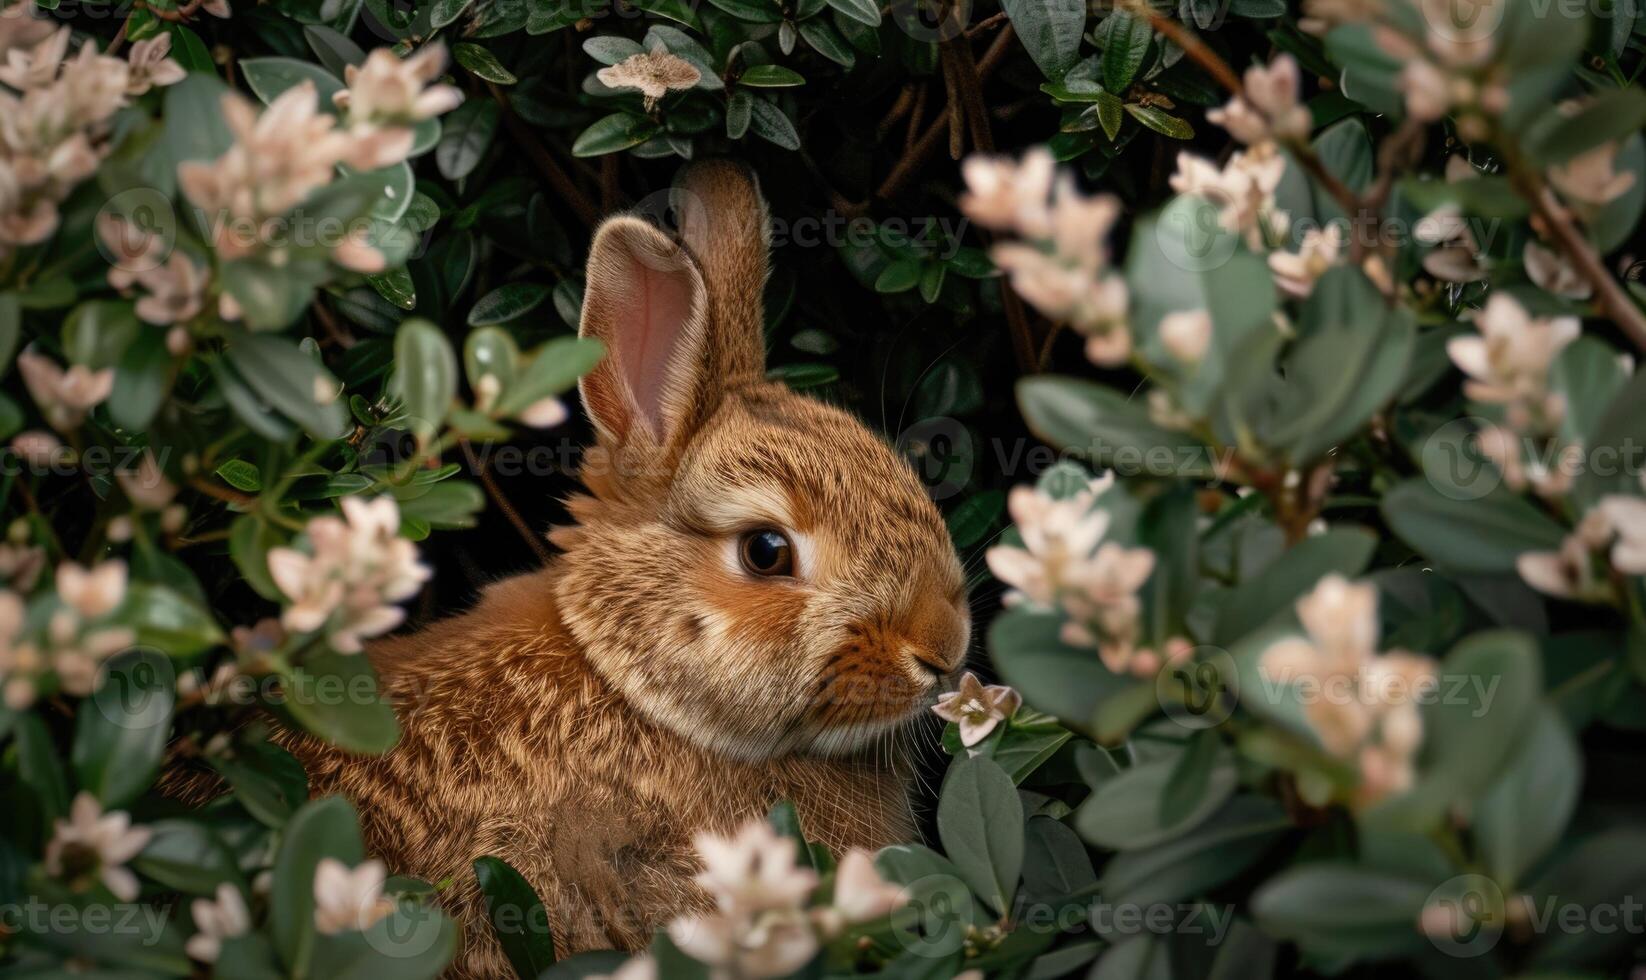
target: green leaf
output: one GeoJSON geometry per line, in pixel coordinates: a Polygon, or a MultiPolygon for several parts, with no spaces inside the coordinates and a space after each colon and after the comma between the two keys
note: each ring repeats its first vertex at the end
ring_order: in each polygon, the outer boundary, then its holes
{"type": "Polygon", "coordinates": [[[1549,105],[1541,118],[1529,128],[1524,138],[1526,151],[1534,164],[1543,167],[1556,165],[1609,142],[1620,140],[1637,133],[1646,125],[1646,93],[1634,86],[1603,90],[1584,102],[1575,114],[1570,114],[1560,105],[1549,105]]]}
{"type": "Polygon", "coordinates": [[[236,518],[230,529],[229,548],[231,558],[239,572],[259,595],[271,600],[279,600],[282,595],[269,572],[267,558],[269,549],[283,544],[283,539],[270,523],[258,516],[247,513],[236,518]]]}
{"type": "Polygon", "coordinates": [[[1077,813],[1075,827],[1089,842],[1111,850],[1128,851],[1150,847],[1175,838],[1201,824],[1227,800],[1234,791],[1237,780],[1233,765],[1225,761],[1214,765],[1205,779],[1205,787],[1194,806],[1170,823],[1162,819],[1162,803],[1166,789],[1177,767],[1175,756],[1166,756],[1136,765],[1099,784],[1077,813]]]}
{"type": "Polygon", "coordinates": [[[1428,942],[1415,925],[1435,882],[1426,882],[1334,861],[1309,863],[1288,868],[1265,883],[1252,896],[1252,911],[1259,925],[1269,934],[1299,943],[1306,951],[1334,958],[1392,958],[1424,948],[1428,942]]]}
{"type": "Polygon", "coordinates": [[[106,809],[123,809],[141,796],[158,772],[169,736],[175,696],[174,669],[159,652],[135,649],[110,660],[103,671],[97,692],[79,710],[71,759],[80,787],[96,796],[106,809]]]}
{"type": "Polygon", "coordinates": [[[165,344],[166,330],[146,326],[139,332],[125,351],[115,372],[115,384],[108,402],[109,413],[117,425],[134,432],[147,430],[169,392],[172,376],[173,359],[165,344]]]}
{"type": "Polygon", "coordinates": [[[230,90],[214,75],[192,73],[164,91],[164,139],[167,153],[174,164],[189,161],[213,160],[225,153],[234,142],[234,136],[221,113],[220,100],[230,90]]]}
{"type": "Polygon", "coordinates": [[[1353,578],[1366,568],[1377,546],[1377,539],[1365,530],[1348,527],[1334,527],[1324,533],[1305,538],[1259,571],[1245,577],[1241,584],[1222,594],[1219,601],[1213,643],[1226,647],[1291,610],[1296,600],[1313,589],[1320,579],[1331,573],[1353,578]]]}
{"type": "Polygon", "coordinates": [[[1459,499],[1443,493],[1428,479],[1414,477],[1394,486],[1384,497],[1380,509],[1390,529],[1415,550],[1451,572],[1467,574],[1514,574],[1517,557],[1527,551],[1557,551],[1566,535],[1564,529],[1523,498],[1500,487],[1474,499],[1459,499]]]}
{"type": "Polygon", "coordinates": [[[729,14],[737,20],[752,23],[776,23],[782,19],[782,15],[776,4],[765,0],[709,0],[713,6],[729,14]]]}
{"type": "Polygon", "coordinates": [[[520,980],[535,980],[555,962],[554,947],[547,913],[540,898],[522,875],[502,859],[494,856],[483,856],[472,863],[486,906],[486,912],[498,941],[520,980]]]}
{"type": "Polygon", "coordinates": [[[998,490],[985,490],[968,497],[945,517],[954,545],[958,550],[971,547],[983,539],[995,525],[1005,510],[1005,492],[998,490]]]}
{"type": "Polygon", "coordinates": [[[55,744],[39,713],[20,713],[14,716],[12,736],[15,743],[15,763],[17,774],[22,783],[32,790],[41,808],[42,816],[49,820],[66,817],[69,806],[69,795],[66,777],[56,752],[55,744]]]}
{"type": "Polygon", "coordinates": [[[1195,129],[1185,120],[1156,107],[1127,102],[1124,106],[1125,111],[1151,130],[1174,139],[1184,140],[1193,139],[1195,129]]]}
{"type": "Polygon", "coordinates": [[[1472,826],[1479,851],[1492,875],[1504,888],[1514,888],[1535,863],[1560,841],[1577,803],[1584,765],[1576,740],[1554,708],[1544,704],[1537,709],[1525,738],[1499,778],[1487,790],[1473,814],[1472,826]]]}
{"type": "Polygon", "coordinates": [[[880,274],[873,285],[877,293],[896,293],[905,292],[915,287],[920,278],[921,264],[918,259],[906,258],[893,261],[880,274]]]}
{"type": "Polygon", "coordinates": [[[21,333],[21,313],[18,297],[15,292],[0,292],[0,363],[9,364],[16,351],[21,333]]]}
{"type": "Polygon", "coordinates": [[[301,726],[327,742],[352,752],[373,755],[385,753],[398,742],[400,733],[393,710],[379,690],[375,674],[366,656],[325,651],[307,656],[302,665],[294,667],[284,677],[286,689],[283,707],[301,726]]]}
{"type": "Polygon", "coordinates": [[[878,28],[882,19],[879,6],[871,0],[828,0],[829,6],[844,16],[872,28],[878,28]]]}
{"type": "Polygon", "coordinates": [[[469,5],[470,0],[433,0],[430,10],[430,25],[437,29],[445,27],[455,22],[469,5]]]}
{"type": "Polygon", "coordinates": [[[365,53],[355,42],[334,28],[321,24],[304,25],[303,34],[311,49],[329,72],[340,77],[348,65],[359,66],[365,59],[365,53]]]}
{"type": "Polygon", "coordinates": [[[344,797],[332,796],[307,803],[290,819],[274,859],[269,919],[269,928],[277,950],[290,975],[309,976],[316,936],[314,885],[315,870],[322,858],[333,858],[352,868],[363,860],[364,854],[355,809],[344,797]]]}
{"type": "Polygon", "coordinates": [[[319,107],[325,111],[335,113],[331,96],[345,87],[340,79],[318,65],[293,58],[281,57],[259,57],[239,60],[238,64],[248,86],[267,105],[288,90],[307,81],[314,85],[319,107]]]}
{"type": "Polygon", "coordinates": [[[449,180],[457,181],[469,175],[478,165],[492,144],[501,115],[501,108],[495,101],[484,99],[472,99],[466,101],[444,117],[442,134],[435,150],[436,163],[442,176],[449,180]]]}
{"type": "Polygon", "coordinates": [[[454,59],[461,65],[479,78],[501,85],[514,85],[518,80],[496,57],[490,50],[474,43],[463,42],[453,45],[452,52],[454,59]]]}
{"type": "Polygon", "coordinates": [[[1480,797],[1494,781],[1527,732],[1528,719],[1535,713],[1542,686],[1538,651],[1527,635],[1508,631],[1477,632],[1459,643],[1443,661],[1439,673],[1442,686],[1423,710],[1424,747],[1417,784],[1407,793],[1384,800],[1361,815],[1365,826],[1429,833],[1455,812],[1472,812],[1480,797]]]}
{"type": "Polygon", "coordinates": [[[1002,6],[1019,38],[1035,63],[1047,79],[1058,82],[1075,65],[1087,15],[1087,5],[1081,0],[1003,0],[1002,6]]]}
{"type": "Polygon", "coordinates": [[[799,136],[788,116],[774,104],[761,98],[753,98],[750,104],[750,127],[757,136],[785,149],[798,150],[800,146],[799,136]]]}
{"type": "Polygon", "coordinates": [[[1219,463],[1211,449],[1184,432],[1164,429],[1151,420],[1146,409],[1113,389],[1077,378],[1042,375],[1022,379],[1017,385],[1018,403],[1031,430],[1047,442],[1126,476],[1140,475],[1198,478],[1215,475],[1219,463]]]}
{"type": "Polygon", "coordinates": [[[737,140],[743,137],[751,122],[754,97],[746,91],[734,91],[728,98],[726,113],[726,134],[729,139],[737,140]]]}
{"type": "Polygon", "coordinates": [[[798,26],[799,34],[812,48],[825,57],[849,69],[855,64],[855,54],[842,35],[827,21],[819,16],[800,22],[798,26]]]}
{"type": "Polygon", "coordinates": [[[437,326],[427,320],[413,319],[402,324],[395,337],[395,367],[388,386],[388,394],[399,401],[412,432],[425,444],[437,435],[457,394],[457,359],[450,343],[437,326]]]}
{"type": "Polygon", "coordinates": [[[142,330],[130,302],[114,300],[88,300],[77,305],[70,312],[62,325],[64,353],[71,362],[96,370],[115,366],[142,330]]]}
{"type": "Polygon", "coordinates": [[[1148,907],[1176,903],[1202,893],[1238,875],[1256,863],[1293,827],[1283,808],[1269,798],[1252,795],[1236,795],[1200,827],[1176,839],[1153,847],[1116,854],[1104,868],[1101,894],[1116,906],[1148,907]]]}
{"type": "MultiPolygon", "coordinates": [[[[1123,95],[1130,86],[1145,62],[1153,39],[1153,30],[1147,18],[1137,16],[1121,8],[1116,8],[1101,28],[1106,41],[1102,56],[1103,84],[1105,90],[1118,96],[1123,95]]],[[[1128,111],[1144,107],[1128,105],[1128,111]]]]}
{"type": "Polygon", "coordinates": [[[172,657],[184,657],[201,652],[224,642],[226,638],[211,613],[180,593],[166,586],[148,582],[134,582],[128,588],[126,597],[116,614],[118,621],[135,629],[136,643],[157,648],[172,657]]]}
{"type": "Polygon", "coordinates": [[[499,399],[497,410],[503,416],[513,415],[543,398],[561,394],[571,389],[580,377],[594,367],[605,354],[605,346],[594,338],[558,337],[538,347],[519,374],[516,382],[507,389],[499,399]]]}
{"type": "Polygon", "coordinates": [[[997,616],[989,627],[988,647],[1002,681],[1018,689],[1028,704],[1077,726],[1086,724],[1104,698],[1111,696],[1134,683],[1128,678],[1120,678],[1104,667],[1092,650],[1064,644],[1060,632],[1063,621],[1062,615],[1014,608],[997,616]]]}
{"type": "Polygon", "coordinates": [[[414,282],[408,270],[403,267],[368,276],[367,280],[376,292],[384,299],[404,310],[413,310],[416,306],[417,300],[414,282]]]}
{"type": "Polygon", "coordinates": [[[1007,774],[991,760],[981,756],[958,759],[950,768],[939,800],[937,817],[939,836],[963,880],[991,907],[1003,915],[1009,910],[1022,866],[1024,849],[1024,815],[1015,785],[1007,774]]]}
{"type": "Polygon", "coordinates": [[[257,493],[263,488],[259,472],[256,466],[243,460],[233,459],[224,462],[214,472],[233,488],[250,493],[257,493]]]}
{"type": "Polygon", "coordinates": [[[660,129],[656,123],[645,117],[625,112],[617,112],[604,117],[585,129],[572,144],[573,156],[582,157],[600,156],[637,146],[657,135],[660,129]]]}
{"type": "Polygon", "coordinates": [[[305,429],[316,438],[325,440],[341,438],[348,426],[346,408],[335,395],[322,400],[319,396],[327,392],[336,393],[340,386],[325,368],[286,339],[265,334],[243,333],[229,335],[226,357],[242,380],[268,405],[305,429]]]}
{"type": "Polygon", "coordinates": [[[737,79],[738,83],[750,87],[774,88],[799,86],[805,84],[805,79],[798,73],[785,67],[773,64],[761,64],[748,67],[737,79]]]}
{"type": "Polygon", "coordinates": [[[330,275],[323,263],[310,259],[291,261],[281,264],[247,259],[223,263],[219,268],[223,287],[239,305],[245,327],[255,332],[283,331],[299,318],[312,302],[314,289],[330,275]]]}
{"type": "Polygon", "coordinates": [[[1221,737],[1215,729],[1204,729],[1191,736],[1183,752],[1179,755],[1160,795],[1160,822],[1164,825],[1172,825],[1181,821],[1198,809],[1209,790],[1213,771],[1226,757],[1221,737]]]}
{"type": "Polygon", "coordinates": [[[544,284],[532,282],[511,282],[498,287],[476,301],[467,318],[468,326],[475,327],[505,323],[518,319],[534,309],[551,296],[552,288],[544,284]]]}
{"type": "Polygon", "coordinates": [[[231,884],[244,889],[244,881],[234,855],[208,826],[195,820],[184,818],[174,818],[145,823],[151,834],[150,841],[132,862],[134,869],[165,886],[191,895],[211,896],[220,884],[231,884]]]}

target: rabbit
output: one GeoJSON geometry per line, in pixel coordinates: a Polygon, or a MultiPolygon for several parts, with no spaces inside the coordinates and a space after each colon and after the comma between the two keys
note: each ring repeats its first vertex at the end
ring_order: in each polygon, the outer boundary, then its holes
{"type": "Polygon", "coordinates": [[[314,795],[345,794],[360,810],[368,849],[394,872],[451,883],[441,899],[464,926],[465,945],[450,973],[462,977],[510,976],[470,866],[474,858],[496,854],[521,872],[545,903],[558,955],[603,948],[639,950],[674,916],[710,907],[696,883],[695,833],[727,833],[786,798],[793,801],[806,835],[838,852],[912,840],[911,767],[890,745],[956,677],[969,647],[970,623],[963,571],[941,515],[905,461],[852,415],[765,379],[762,290],[768,271],[767,210],[751,174],[724,161],[691,164],[676,189],[682,241],[633,215],[611,216],[598,229],[591,246],[580,334],[603,341],[608,353],[579,385],[596,437],[579,474],[586,492],[567,501],[574,523],[549,534],[559,551],[545,568],[492,584],[471,611],[371,646],[367,653],[399,715],[402,739],[382,757],[355,757],[293,733],[284,741],[308,766],[314,795]]]}

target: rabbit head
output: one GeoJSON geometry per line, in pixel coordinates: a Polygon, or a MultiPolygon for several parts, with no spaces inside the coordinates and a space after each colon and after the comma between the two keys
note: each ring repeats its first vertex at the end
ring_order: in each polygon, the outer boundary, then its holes
{"type": "Polygon", "coordinates": [[[762,292],[767,272],[767,212],[751,176],[731,163],[713,162],[689,168],[674,198],[683,242],[636,217],[616,216],[600,226],[591,248],[580,333],[605,342],[607,355],[579,386],[597,435],[581,472],[588,493],[569,502],[576,525],[554,532],[564,551],[556,598],[564,620],[599,674],[645,716],[705,748],[748,761],[789,753],[833,755],[862,749],[919,714],[964,662],[970,627],[962,570],[941,516],[904,460],[853,416],[765,379],[762,292]]]}

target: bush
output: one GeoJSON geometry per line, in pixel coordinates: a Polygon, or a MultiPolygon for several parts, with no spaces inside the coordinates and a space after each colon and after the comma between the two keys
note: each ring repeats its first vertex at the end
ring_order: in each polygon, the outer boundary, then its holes
{"type": "MultiPolygon", "coordinates": [[[[831,856],[783,804],[727,847],[763,858],[789,897],[750,911],[712,874],[716,917],[662,932],[645,958],[589,953],[557,963],[548,926],[498,931],[520,976],[762,975],[1219,976],[1357,970],[1618,973],[1640,958],[1646,847],[1635,783],[1646,720],[1645,376],[1639,224],[1646,201],[1642,24],[1634,5],[1489,0],[1466,12],[1432,0],[1132,4],[711,0],[506,0],[64,3],[0,7],[0,347],[15,365],[0,399],[6,456],[0,602],[0,963],[17,975],[436,976],[462,941],[437,899],[452,883],[390,878],[363,851],[355,810],[339,797],[310,800],[303,766],[268,739],[273,725],[295,726],[355,753],[386,752],[400,733],[360,647],[368,639],[449,610],[500,567],[539,561],[576,433],[561,398],[603,352],[577,336],[584,243],[602,213],[629,207],[666,222],[679,159],[731,154],[757,170],[772,204],[776,267],[765,298],[774,377],[853,407],[885,429],[925,478],[973,575],[990,654],[935,711],[948,722],[930,842],[831,856]],[[179,804],[183,761],[207,766],[228,790],[203,809],[179,804]]],[[[544,917],[530,884],[496,857],[473,869],[492,905],[544,917]]]]}

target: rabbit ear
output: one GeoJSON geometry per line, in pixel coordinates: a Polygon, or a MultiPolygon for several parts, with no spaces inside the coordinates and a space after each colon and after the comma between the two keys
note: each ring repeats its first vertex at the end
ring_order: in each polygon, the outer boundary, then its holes
{"type": "Polygon", "coordinates": [[[653,449],[677,445],[701,417],[703,390],[710,368],[705,357],[709,324],[708,295],[701,272],[689,254],[660,230],[636,218],[619,215],[601,225],[591,247],[579,335],[602,340],[608,355],[579,382],[583,401],[603,440],[612,445],[653,449]]]}
{"type": "Polygon", "coordinates": [[[719,370],[717,377],[729,385],[761,379],[764,373],[764,287],[768,273],[769,221],[766,206],[751,171],[728,160],[712,160],[689,165],[676,184],[672,197],[683,240],[703,272],[711,309],[711,358],[719,370]]]}

